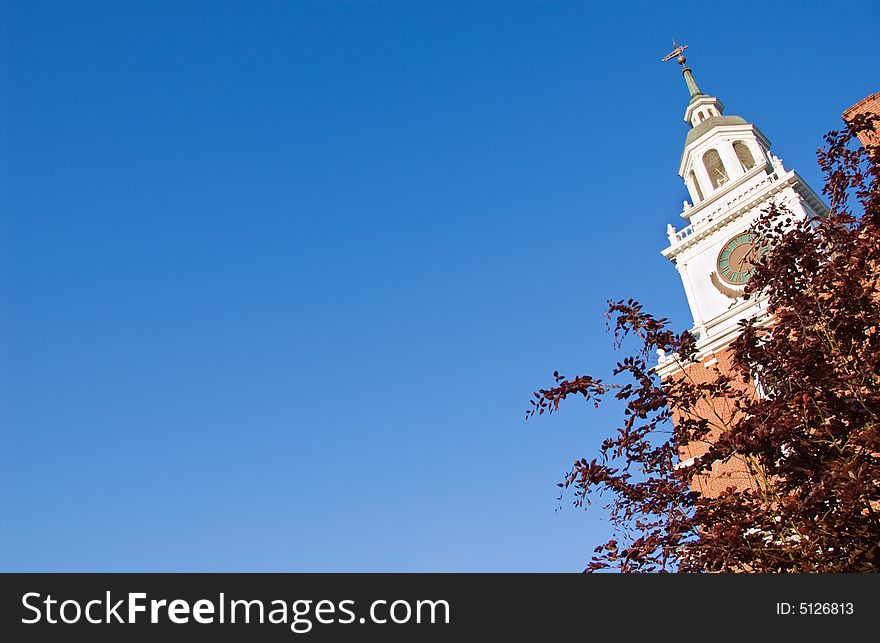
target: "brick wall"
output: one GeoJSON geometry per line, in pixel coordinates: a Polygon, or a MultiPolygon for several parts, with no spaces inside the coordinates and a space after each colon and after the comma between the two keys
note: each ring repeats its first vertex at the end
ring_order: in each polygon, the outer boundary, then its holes
{"type": "MultiPolygon", "coordinates": [[[[842,117],[844,121],[848,122],[855,116],[859,114],[874,114],[880,116],[880,91],[865,98],[842,113],[842,117]]],[[[874,145],[880,145],[880,120],[875,125],[873,132],[864,132],[858,136],[863,146],[874,145]]]]}
{"type": "MultiPolygon", "coordinates": [[[[703,494],[713,497],[728,487],[735,487],[739,489],[754,488],[753,477],[743,459],[732,459],[727,462],[715,462],[709,475],[695,478],[693,488],[703,494]]],[[[709,447],[709,443],[734,421],[734,411],[731,401],[703,399],[698,402],[694,413],[698,418],[707,419],[713,428],[706,442],[694,442],[683,449],[680,456],[683,463],[687,463],[692,458],[703,456],[709,447]]],[[[687,378],[696,383],[706,383],[714,381],[720,372],[730,373],[732,350],[726,348],[691,365],[670,377],[679,378],[687,378]]],[[[756,393],[754,387],[750,386],[746,389],[752,394],[756,393]]]]}

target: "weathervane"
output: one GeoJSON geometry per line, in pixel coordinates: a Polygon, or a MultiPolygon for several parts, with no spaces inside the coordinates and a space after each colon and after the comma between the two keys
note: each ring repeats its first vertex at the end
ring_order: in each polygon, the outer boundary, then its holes
{"type": "Polygon", "coordinates": [[[677,44],[673,38],[673,50],[668,54],[662,58],[663,63],[669,61],[675,58],[678,63],[682,66],[682,73],[689,91],[692,98],[702,94],[697,85],[692,73],[691,69],[686,66],[686,59],[683,53],[689,46],[677,44]]]}
{"type": "Polygon", "coordinates": [[[662,62],[667,62],[672,59],[678,56],[681,58],[677,62],[683,65],[686,61],[683,55],[684,50],[689,47],[686,45],[679,45],[673,38],[672,42],[673,46],[673,51],[668,54],[662,58],[662,62]]]}

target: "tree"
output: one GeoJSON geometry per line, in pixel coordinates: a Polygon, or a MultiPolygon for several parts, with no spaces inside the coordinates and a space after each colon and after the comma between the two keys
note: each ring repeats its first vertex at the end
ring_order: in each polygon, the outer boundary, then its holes
{"type": "Polygon", "coordinates": [[[690,332],[673,332],[666,319],[652,317],[634,300],[610,302],[607,315],[617,350],[634,343],[636,347],[615,366],[611,383],[585,375],[568,379],[556,372],[554,386],[536,392],[526,417],[557,411],[563,399],[580,396],[598,405],[610,395],[626,406],[619,430],[603,442],[596,458],[576,460],[560,484],[562,497],[571,494],[574,506],[583,507],[602,497],[614,530],[614,538],[596,548],[585,572],[614,567],[625,572],[675,571],[828,572],[880,572],[880,224],[880,148],[854,148],[854,135],[873,126],[874,117],[860,116],[840,131],[829,132],[818,156],[831,213],[815,220],[797,220],[784,206],[774,205],[761,215],[753,230],[764,246],[744,296],[763,298],[768,316],[744,321],[730,350],[732,367],[701,383],[683,375],[660,380],[652,368],[658,348],[686,365],[695,358],[695,339],[690,332]],[[715,465],[734,462],[746,473],[748,484],[732,484],[716,495],[695,492],[694,480],[711,474],[715,465]],[[708,451],[690,463],[680,458],[686,447],[706,442],[708,451]]]}

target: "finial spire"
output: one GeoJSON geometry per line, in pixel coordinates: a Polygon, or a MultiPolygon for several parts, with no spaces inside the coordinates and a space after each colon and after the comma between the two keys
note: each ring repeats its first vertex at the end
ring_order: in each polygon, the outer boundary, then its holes
{"type": "Polygon", "coordinates": [[[692,71],[686,64],[686,59],[682,52],[689,47],[686,45],[680,45],[673,40],[673,49],[670,53],[663,57],[662,61],[666,62],[674,58],[682,67],[682,72],[691,97],[693,98],[702,94],[693,76],[692,71]]]}

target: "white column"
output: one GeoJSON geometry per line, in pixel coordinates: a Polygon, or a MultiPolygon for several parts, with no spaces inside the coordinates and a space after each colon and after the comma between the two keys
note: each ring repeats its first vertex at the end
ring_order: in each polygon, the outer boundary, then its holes
{"type": "Polygon", "coordinates": [[[709,198],[715,191],[710,180],[701,156],[710,148],[704,148],[701,152],[693,154],[692,168],[694,171],[703,193],[704,199],[709,198]]]}
{"type": "Polygon", "coordinates": [[[732,141],[727,140],[720,143],[717,148],[728,175],[728,181],[731,182],[744,175],[744,172],[732,144],[732,141]]]}
{"type": "MultiPolygon", "coordinates": [[[[698,204],[704,199],[700,197],[700,194],[697,190],[697,186],[691,176],[691,172],[687,172],[685,180],[685,183],[691,197],[691,201],[694,205],[698,204]]],[[[700,192],[702,192],[702,187],[700,187],[700,192]]]]}
{"type": "Polygon", "coordinates": [[[688,303],[693,317],[695,327],[701,328],[701,332],[705,333],[705,329],[701,315],[697,305],[689,275],[687,269],[687,264],[676,260],[676,268],[680,274],[688,303]]]}

